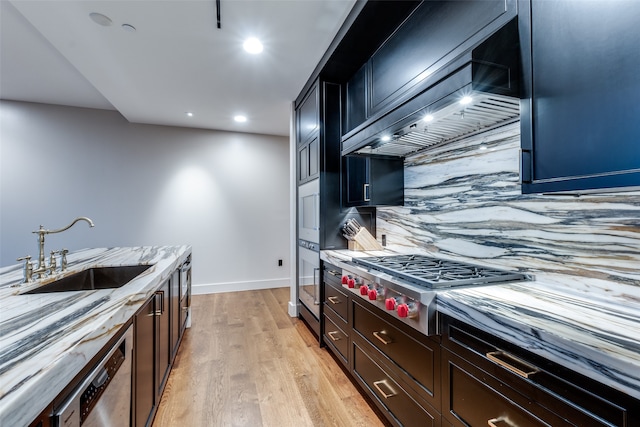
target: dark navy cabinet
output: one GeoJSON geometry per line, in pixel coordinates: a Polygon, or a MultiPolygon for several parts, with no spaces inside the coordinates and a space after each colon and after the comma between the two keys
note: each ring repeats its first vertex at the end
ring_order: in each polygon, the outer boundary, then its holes
{"type": "Polygon", "coordinates": [[[344,169],[343,188],[344,203],[345,207],[368,206],[389,206],[394,205],[398,206],[404,204],[404,166],[403,159],[398,157],[368,155],[366,156],[353,155],[343,157],[344,169]]]}
{"type": "Polygon", "coordinates": [[[559,192],[576,192],[640,186],[640,104],[636,98],[640,90],[640,32],[637,27],[640,20],[640,4],[637,0],[605,1],[521,1],[519,8],[520,41],[523,52],[523,72],[525,91],[522,103],[522,193],[559,192]]]}
{"type": "Polygon", "coordinates": [[[320,169],[319,158],[319,117],[319,87],[316,83],[309,91],[296,109],[296,135],[298,159],[297,180],[299,184],[318,178],[320,169]]]}
{"type": "MultiPolygon", "coordinates": [[[[346,83],[345,112],[343,131],[343,142],[364,127],[441,79],[443,70],[459,56],[475,46],[517,16],[517,0],[445,1],[423,1],[372,55],[363,66],[346,83]]],[[[448,73],[456,70],[451,68],[448,73]]]]}

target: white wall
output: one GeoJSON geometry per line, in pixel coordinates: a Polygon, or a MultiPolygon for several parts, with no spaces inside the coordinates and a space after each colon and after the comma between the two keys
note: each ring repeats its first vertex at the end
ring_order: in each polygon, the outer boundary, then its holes
{"type": "Polygon", "coordinates": [[[195,292],[234,289],[285,286],[290,284],[289,139],[281,137],[128,123],[118,112],[17,102],[1,101],[0,109],[0,266],[15,264],[17,257],[26,255],[37,256],[37,243],[32,232],[41,224],[50,229],[66,226],[77,216],[89,216],[97,226],[90,230],[85,223],[79,223],[65,233],[47,236],[46,249],[123,246],[189,244],[193,246],[195,292]],[[277,259],[283,259],[283,266],[278,268],[277,259]]]}

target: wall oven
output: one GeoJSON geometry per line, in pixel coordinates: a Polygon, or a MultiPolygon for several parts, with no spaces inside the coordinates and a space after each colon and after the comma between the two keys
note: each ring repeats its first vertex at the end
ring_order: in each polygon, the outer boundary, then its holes
{"type": "Polygon", "coordinates": [[[320,188],[319,179],[306,183],[298,187],[298,239],[302,239],[314,243],[319,243],[320,217],[319,219],[320,203],[320,196],[319,192],[320,188]]]}

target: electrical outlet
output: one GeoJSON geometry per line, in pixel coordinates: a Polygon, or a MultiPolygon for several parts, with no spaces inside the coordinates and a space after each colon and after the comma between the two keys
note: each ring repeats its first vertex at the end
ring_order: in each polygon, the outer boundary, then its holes
{"type": "Polygon", "coordinates": [[[284,260],[280,259],[278,261],[278,266],[283,266],[283,261],[284,260]]]}

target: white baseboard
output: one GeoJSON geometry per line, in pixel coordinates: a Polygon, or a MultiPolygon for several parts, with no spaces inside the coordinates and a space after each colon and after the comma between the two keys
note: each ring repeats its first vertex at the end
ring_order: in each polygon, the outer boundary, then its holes
{"type": "Polygon", "coordinates": [[[298,317],[299,311],[299,309],[298,304],[295,304],[290,301],[289,300],[288,307],[288,313],[290,316],[291,317],[298,317]]]}
{"type": "Polygon", "coordinates": [[[289,278],[284,278],[282,279],[274,279],[255,281],[218,283],[210,284],[202,284],[192,285],[192,295],[197,295],[217,293],[227,292],[242,291],[266,289],[285,287],[290,287],[291,282],[289,278]]]}

